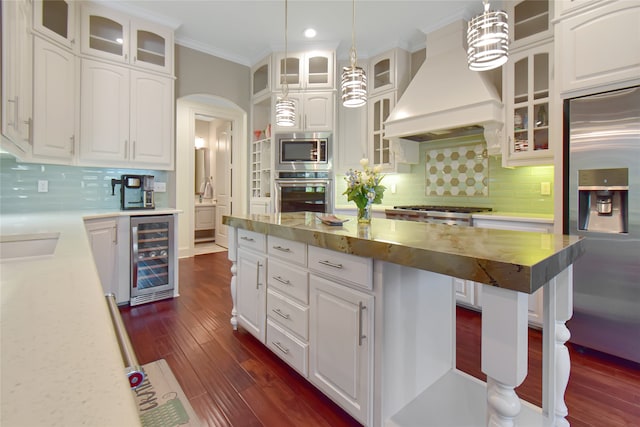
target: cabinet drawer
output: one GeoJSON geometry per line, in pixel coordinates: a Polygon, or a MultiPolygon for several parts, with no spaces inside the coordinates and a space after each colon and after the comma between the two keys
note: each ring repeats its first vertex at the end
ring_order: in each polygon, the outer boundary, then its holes
{"type": "Polygon", "coordinates": [[[292,336],[270,319],[267,319],[267,346],[277,355],[300,373],[306,378],[308,377],[308,344],[302,342],[292,336]]]}
{"type": "Polygon", "coordinates": [[[244,248],[249,248],[257,251],[264,252],[266,251],[266,236],[263,234],[238,228],[238,246],[244,248]]]}
{"type": "Polygon", "coordinates": [[[304,340],[308,340],[308,306],[303,306],[285,297],[270,289],[269,288],[267,296],[267,315],[273,320],[294,333],[304,340]]]}
{"type": "Polygon", "coordinates": [[[284,260],[304,266],[306,266],[307,258],[307,245],[304,243],[293,241],[273,236],[268,236],[268,251],[269,255],[275,256],[284,260]]]}
{"type": "Polygon", "coordinates": [[[373,287],[373,263],[372,259],[316,247],[309,245],[308,252],[308,259],[309,269],[314,271],[360,288],[371,290],[373,287]]]}
{"type": "Polygon", "coordinates": [[[268,280],[267,278],[268,287],[277,289],[278,291],[294,298],[305,304],[308,304],[308,272],[303,269],[288,265],[279,261],[269,258],[268,263],[268,280]]]}

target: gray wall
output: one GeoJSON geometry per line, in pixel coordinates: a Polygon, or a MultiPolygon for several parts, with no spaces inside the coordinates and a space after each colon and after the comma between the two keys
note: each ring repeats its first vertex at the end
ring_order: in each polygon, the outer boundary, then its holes
{"type": "Polygon", "coordinates": [[[218,96],[233,102],[249,114],[250,108],[250,68],[245,66],[176,44],[175,49],[175,70],[177,78],[175,85],[175,99],[188,95],[199,94],[206,94],[218,96]]]}

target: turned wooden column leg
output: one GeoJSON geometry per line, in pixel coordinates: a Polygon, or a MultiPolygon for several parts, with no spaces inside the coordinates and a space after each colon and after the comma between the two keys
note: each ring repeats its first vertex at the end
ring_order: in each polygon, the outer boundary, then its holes
{"type": "Polygon", "coordinates": [[[231,276],[230,288],[232,299],[232,304],[233,304],[231,312],[231,317],[230,322],[234,330],[238,330],[238,325],[236,304],[237,286],[236,282],[237,280],[237,264],[234,260],[232,263],[231,270],[232,278],[231,276]]]}
{"type": "Polygon", "coordinates": [[[234,330],[237,330],[238,326],[236,303],[237,297],[237,269],[236,232],[236,228],[228,227],[228,259],[233,263],[230,270],[232,275],[230,283],[230,289],[232,300],[232,309],[230,322],[234,330]]]}
{"type": "Polygon", "coordinates": [[[570,319],[573,313],[572,291],[573,283],[572,265],[550,281],[544,290],[544,303],[545,309],[543,331],[543,391],[542,408],[545,415],[554,420],[554,425],[562,427],[570,425],[566,418],[569,412],[564,399],[570,373],[570,357],[568,349],[565,344],[570,339],[570,332],[566,325],[566,321],[570,319]]]}
{"type": "Polygon", "coordinates": [[[487,414],[486,425],[494,427],[513,427],[521,409],[521,402],[515,391],[515,387],[519,386],[527,375],[528,343],[527,325],[528,303],[528,295],[491,286],[485,285],[483,289],[482,334],[481,366],[482,370],[487,376],[487,414]]]}

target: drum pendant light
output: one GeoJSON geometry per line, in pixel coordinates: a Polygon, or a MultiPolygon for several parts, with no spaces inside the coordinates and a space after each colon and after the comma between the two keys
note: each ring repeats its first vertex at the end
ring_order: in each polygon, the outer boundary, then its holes
{"type": "Polygon", "coordinates": [[[355,0],[352,0],[352,44],[350,52],[350,66],[343,68],[341,83],[342,98],[343,106],[352,108],[361,106],[365,104],[367,100],[367,94],[366,75],[364,70],[356,65],[357,58],[355,44],[355,0]]]}
{"type": "Polygon", "coordinates": [[[288,52],[287,33],[288,27],[287,23],[288,7],[288,2],[285,0],[285,49],[284,64],[283,71],[284,69],[283,93],[282,97],[278,99],[275,106],[276,124],[279,126],[290,127],[295,126],[296,113],[295,109],[296,107],[295,102],[288,98],[288,94],[289,90],[288,85],[287,64],[288,60],[287,56],[288,52]]]}
{"type": "Polygon", "coordinates": [[[492,69],[500,66],[507,62],[508,58],[508,45],[509,41],[508,18],[506,12],[502,11],[489,11],[489,4],[488,0],[483,0],[484,6],[484,13],[475,17],[468,23],[467,36],[467,46],[468,44],[467,56],[469,69],[476,71],[483,71],[492,69]]]}

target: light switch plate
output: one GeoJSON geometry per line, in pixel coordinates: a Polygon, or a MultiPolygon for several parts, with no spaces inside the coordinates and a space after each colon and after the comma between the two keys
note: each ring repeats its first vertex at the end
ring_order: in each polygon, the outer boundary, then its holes
{"type": "Polygon", "coordinates": [[[547,195],[547,196],[551,194],[551,191],[550,182],[541,182],[540,189],[540,194],[543,195],[547,195]]]}
{"type": "Polygon", "coordinates": [[[48,192],[48,181],[46,180],[38,180],[38,192],[48,192]]]}
{"type": "Polygon", "coordinates": [[[164,182],[154,182],[154,191],[159,192],[166,192],[166,183],[164,182]]]}

